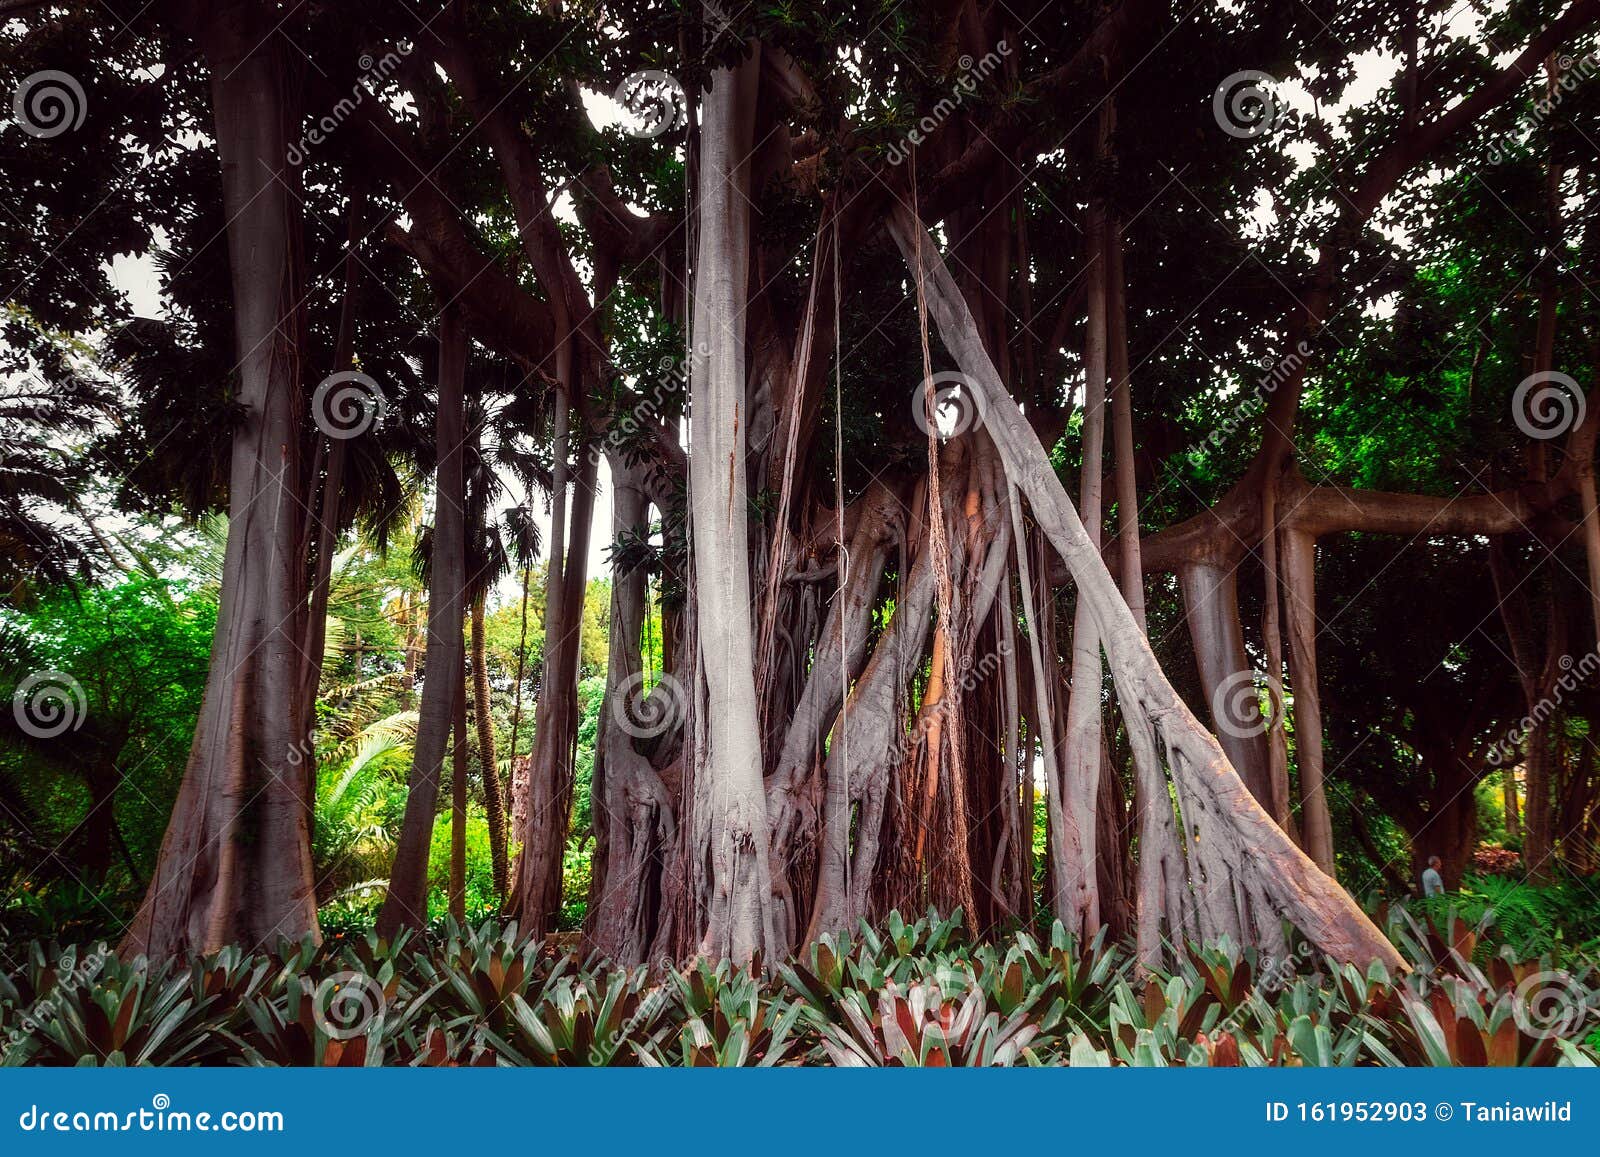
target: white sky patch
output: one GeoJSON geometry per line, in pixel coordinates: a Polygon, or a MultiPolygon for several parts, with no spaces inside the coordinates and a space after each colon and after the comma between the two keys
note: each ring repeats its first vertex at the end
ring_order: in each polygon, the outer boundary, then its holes
{"type": "Polygon", "coordinates": [[[581,93],[585,111],[592,125],[599,131],[622,127],[635,121],[635,117],[609,94],[585,89],[581,93]]]}
{"type": "Polygon", "coordinates": [[[1365,317],[1381,320],[1390,320],[1394,315],[1397,307],[1398,293],[1390,293],[1370,303],[1364,308],[1363,313],[1365,317]]]}

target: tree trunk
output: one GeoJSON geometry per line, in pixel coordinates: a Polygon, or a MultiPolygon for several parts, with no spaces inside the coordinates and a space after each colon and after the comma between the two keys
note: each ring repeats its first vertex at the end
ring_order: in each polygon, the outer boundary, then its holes
{"type": "MultiPolygon", "coordinates": [[[[1364,963],[1378,959],[1396,970],[1406,967],[1398,953],[1346,894],[1288,839],[1239,781],[1214,738],[1203,730],[1168,682],[1059,481],[1038,437],[1004,389],[965,303],[921,223],[902,206],[891,219],[890,230],[908,263],[922,262],[932,310],[945,343],[966,377],[987,399],[985,427],[999,450],[1007,471],[1027,497],[1040,524],[1063,559],[1096,618],[1110,660],[1137,768],[1159,771],[1155,756],[1164,760],[1184,827],[1188,873],[1183,885],[1192,887],[1193,930],[1207,939],[1225,934],[1274,948],[1281,946],[1281,920],[1288,919],[1321,949],[1342,960],[1364,963]]],[[[1141,833],[1141,866],[1153,852],[1141,833]]],[[[1182,909],[1168,912],[1169,921],[1183,918],[1182,909]]],[[[1184,900],[1180,890],[1168,903],[1184,900]]]]}
{"type": "Polygon", "coordinates": [[[510,741],[511,783],[511,831],[521,834],[525,817],[526,776],[521,777],[523,796],[520,804],[524,810],[518,811],[518,754],[526,665],[528,606],[530,590],[531,567],[524,566],[522,570],[519,621],[519,638],[510,741]]]}
{"type": "Polygon", "coordinates": [[[452,756],[451,839],[448,905],[450,913],[459,924],[465,923],[466,859],[466,836],[468,800],[468,733],[466,715],[465,670],[458,670],[455,675],[455,690],[453,716],[452,756]]]}
{"type": "Polygon", "coordinates": [[[1269,775],[1266,731],[1268,723],[1261,715],[1240,621],[1236,568],[1206,561],[1186,563],[1179,568],[1179,582],[1185,602],[1186,617],[1194,649],[1201,688],[1223,750],[1252,794],[1283,826],[1287,818],[1287,801],[1276,800],[1269,775]]]}
{"type": "Polygon", "coordinates": [[[485,805],[488,824],[496,894],[503,900],[506,896],[509,874],[503,793],[498,767],[487,665],[484,595],[480,595],[472,602],[471,617],[472,664],[474,686],[473,694],[485,805]]]}
{"type": "Polygon", "coordinates": [[[1123,594],[1140,629],[1148,632],[1142,566],[1137,485],[1126,314],[1126,292],[1121,221],[1113,212],[1106,223],[1107,333],[1109,378],[1111,383],[1118,515],[1117,524],[1123,594]]]}
{"type": "Polygon", "coordinates": [[[545,650],[533,750],[528,761],[527,811],[512,906],[526,930],[537,935],[553,928],[563,902],[563,859],[569,832],[579,714],[578,677],[589,534],[595,491],[595,459],[586,456],[574,482],[570,539],[563,560],[552,554],[548,566],[561,577],[547,601],[545,650]]]}
{"type": "Polygon", "coordinates": [[[707,692],[707,711],[696,723],[704,733],[695,750],[693,828],[695,887],[703,910],[700,950],[709,956],[747,962],[773,944],[768,832],[755,686],[749,562],[744,409],[745,323],[749,266],[749,170],[761,49],[752,45],[750,59],[714,74],[704,100],[698,192],[699,249],[695,263],[691,414],[690,495],[700,665],[707,692]]]}
{"type": "Polygon", "coordinates": [[[437,469],[424,682],[406,808],[388,893],[378,919],[378,935],[391,939],[401,927],[419,927],[426,923],[427,870],[443,763],[454,722],[455,691],[464,665],[465,499],[463,448],[465,438],[464,389],[468,341],[460,316],[448,307],[440,316],[438,405],[436,419],[437,469]]]}
{"type": "Polygon", "coordinates": [[[1283,682],[1283,633],[1281,621],[1282,592],[1278,546],[1280,539],[1278,520],[1278,483],[1275,475],[1263,482],[1260,500],[1263,525],[1261,548],[1264,572],[1262,630],[1266,663],[1266,681],[1269,698],[1269,713],[1266,723],[1266,764],[1264,785],[1268,793],[1268,810],[1286,831],[1295,837],[1296,827],[1290,801],[1287,741],[1287,713],[1283,682]]]}
{"type": "Polygon", "coordinates": [[[1291,650],[1290,665],[1295,697],[1295,735],[1302,807],[1302,828],[1307,853],[1330,877],[1335,874],[1331,825],[1323,776],[1323,730],[1316,653],[1315,568],[1316,541],[1312,536],[1296,530],[1283,533],[1285,581],[1291,650]]]}
{"type": "MultiPolygon", "coordinates": [[[[1050,837],[1062,847],[1063,877],[1055,881],[1056,895],[1052,908],[1070,932],[1091,938],[1100,926],[1095,837],[1103,725],[1101,702],[1103,668],[1098,624],[1086,599],[1077,599],[1072,638],[1071,687],[1067,711],[1061,794],[1065,827],[1050,837]]],[[[1102,202],[1089,208],[1086,243],[1088,316],[1084,355],[1086,374],[1080,474],[1080,500],[1083,522],[1092,545],[1098,552],[1101,543],[1103,450],[1107,374],[1105,212],[1102,202]]]]}
{"type": "MultiPolygon", "coordinates": [[[[316,702],[324,658],[328,601],[331,585],[333,556],[336,552],[343,494],[343,479],[348,456],[348,438],[318,435],[319,450],[326,446],[325,475],[321,481],[321,498],[310,542],[313,572],[306,626],[301,694],[303,718],[309,728],[314,728],[316,702]]],[[[358,249],[365,199],[363,194],[353,193],[348,206],[348,237],[339,328],[336,336],[333,372],[344,371],[355,366],[356,308],[361,264],[358,249]]],[[[319,480],[314,471],[307,484],[308,493],[316,495],[319,480]]],[[[306,750],[309,755],[314,749],[314,733],[308,732],[306,750]]]]}
{"type": "Polygon", "coordinates": [[[1506,767],[1501,770],[1503,807],[1508,840],[1521,840],[1521,816],[1514,768],[1506,767]]]}
{"type": "MultiPolygon", "coordinates": [[[[647,574],[641,566],[613,575],[606,695],[597,740],[591,792],[595,847],[585,931],[586,946],[618,964],[643,963],[664,918],[662,873],[677,831],[674,803],[658,772],[634,745],[634,740],[666,739],[682,715],[675,678],[665,675],[657,685],[655,701],[647,696],[639,642],[647,613],[647,574]]],[[[648,504],[644,489],[645,463],[629,462],[626,453],[611,454],[614,531],[619,536],[648,532],[648,504]]]]}
{"type": "Polygon", "coordinates": [[[252,3],[209,8],[197,33],[209,65],[232,278],[240,423],[234,434],[229,488],[230,522],[217,623],[202,705],[185,773],[147,894],[122,944],[122,951],[160,956],[212,951],[231,943],[254,949],[282,937],[318,936],[310,848],[310,761],[301,750],[308,732],[299,692],[306,589],[305,564],[298,543],[300,417],[302,400],[298,309],[302,245],[296,176],[284,162],[295,117],[279,44],[252,3]]]}

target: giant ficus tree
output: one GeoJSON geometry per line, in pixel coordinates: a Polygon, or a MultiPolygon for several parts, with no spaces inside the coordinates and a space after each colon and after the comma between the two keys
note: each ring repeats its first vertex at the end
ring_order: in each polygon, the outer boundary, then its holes
{"type": "MultiPolygon", "coordinates": [[[[1335,879],[1333,782],[1362,786],[1337,751],[1361,720],[1441,771],[1427,807],[1388,806],[1416,836],[1479,778],[1513,681],[1530,716],[1595,629],[1600,568],[1593,413],[1554,432],[1527,424],[1528,381],[1550,385],[1576,410],[1594,370],[1595,161],[1572,146],[1596,112],[1588,81],[1600,0],[1509,2],[1462,19],[1429,4],[1208,6],[936,3],[889,22],[845,4],[731,13],[713,4],[541,7],[449,0],[412,7],[239,3],[159,7],[139,26],[196,49],[209,75],[239,382],[229,478],[230,564],[196,753],[135,940],[157,952],[312,929],[303,769],[278,756],[302,740],[321,544],[347,522],[345,452],[305,436],[312,379],[367,358],[360,337],[312,355],[301,314],[348,303],[351,328],[390,291],[450,351],[435,376],[434,541],[428,669],[410,798],[382,929],[417,923],[460,658],[467,564],[461,364],[470,345],[504,361],[550,469],[545,645],[530,757],[512,783],[512,913],[546,931],[559,911],[576,767],[578,648],[595,503],[610,501],[615,535],[607,694],[592,791],[597,852],[585,934],[613,957],[774,955],[897,906],[962,907],[980,927],[1049,910],[1077,934],[1132,934],[1148,960],[1181,935],[1277,944],[1284,920],[1347,960],[1398,959],[1335,879]],[[1396,661],[1348,696],[1349,655],[1319,657],[1321,617],[1361,600],[1363,574],[1317,558],[1349,533],[1425,542],[1404,563],[1485,568],[1465,589],[1493,609],[1510,668],[1463,682],[1396,661]],[[406,265],[411,282],[352,294],[307,277],[301,244],[338,189],[347,286],[362,256],[406,265]],[[1459,417],[1427,461],[1386,403],[1431,383],[1459,417]],[[662,669],[643,651],[653,589],[660,595],[662,669]],[[1034,890],[1035,794],[1044,801],[1044,889],[1034,890]],[[1439,704],[1481,681],[1482,702],[1454,717],[1439,704]],[[607,92],[621,105],[622,125],[602,124],[607,92]]],[[[1542,714],[1520,743],[1531,859],[1546,864],[1592,825],[1591,765],[1542,714]]]]}

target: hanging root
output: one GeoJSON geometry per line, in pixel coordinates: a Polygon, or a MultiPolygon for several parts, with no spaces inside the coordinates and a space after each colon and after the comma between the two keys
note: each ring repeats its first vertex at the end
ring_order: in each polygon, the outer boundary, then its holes
{"type": "Polygon", "coordinates": [[[1168,934],[1228,935],[1271,946],[1274,926],[1286,918],[1322,950],[1344,961],[1405,967],[1400,955],[1346,893],[1297,848],[1250,794],[1212,736],[1198,723],[1168,681],[1054,471],[1036,435],[1004,387],[965,302],[920,221],[902,206],[891,219],[890,230],[915,275],[926,285],[928,305],[945,344],[970,384],[986,401],[985,430],[995,443],[1009,476],[1025,494],[1039,524],[1064,561],[1095,619],[1114,675],[1141,782],[1149,781],[1142,805],[1159,831],[1164,825],[1154,779],[1165,763],[1182,848],[1160,852],[1160,880],[1147,861],[1151,850],[1141,838],[1141,908],[1164,902],[1168,934]]]}

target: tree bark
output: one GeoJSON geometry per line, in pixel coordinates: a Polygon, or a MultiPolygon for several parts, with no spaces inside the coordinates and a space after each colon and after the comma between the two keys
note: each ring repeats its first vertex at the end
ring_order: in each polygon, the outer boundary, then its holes
{"type": "Polygon", "coordinates": [[[538,935],[553,928],[563,903],[563,864],[570,826],[579,715],[578,687],[589,536],[595,495],[595,459],[585,456],[574,480],[570,536],[563,560],[552,554],[548,565],[561,576],[547,602],[545,648],[533,750],[529,757],[527,810],[512,905],[525,930],[538,935]]]}
{"type": "MultiPolygon", "coordinates": [[[[1406,966],[1398,953],[1343,890],[1295,846],[1243,786],[1214,739],[1201,728],[1166,679],[1065,492],[1033,430],[1003,387],[971,316],[921,223],[901,206],[891,219],[890,230],[908,263],[923,262],[931,309],[948,350],[988,402],[985,423],[1011,476],[1026,495],[1040,524],[1062,557],[1097,619],[1116,681],[1137,767],[1148,767],[1151,755],[1163,757],[1184,823],[1194,930],[1206,939],[1224,934],[1275,947],[1281,943],[1281,920],[1288,919],[1318,947],[1340,959],[1363,963],[1378,960],[1400,971],[1406,966]]],[[[1141,836],[1141,863],[1152,853],[1141,836]]]]}
{"type": "Polygon", "coordinates": [[[468,339],[459,314],[449,307],[440,315],[438,404],[436,418],[437,468],[424,681],[406,808],[388,893],[377,924],[379,935],[390,940],[402,927],[419,927],[426,923],[427,870],[444,758],[454,722],[455,692],[464,664],[465,557],[464,392],[468,339]]]}
{"type": "Polygon", "coordinates": [[[498,766],[487,664],[485,617],[485,597],[481,594],[472,601],[471,624],[473,695],[485,806],[489,830],[494,884],[497,896],[503,900],[507,893],[509,874],[503,793],[498,766]]]}
{"type": "Polygon", "coordinates": [[[459,925],[465,923],[466,859],[466,836],[468,800],[468,732],[466,718],[465,671],[459,669],[455,674],[452,749],[451,845],[449,871],[448,908],[459,925]]]}
{"type": "Polygon", "coordinates": [[[1290,672],[1295,695],[1295,735],[1302,807],[1301,818],[1306,852],[1329,877],[1335,874],[1331,825],[1323,774],[1323,728],[1316,653],[1315,572],[1315,538],[1294,530],[1282,535],[1290,642],[1290,672]]]}
{"type": "MultiPolygon", "coordinates": [[[[1075,610],[1072,643],[1071,687],[1067,711],[1061,794],[1065,827],[1051,838],[1060,845],[1064,877],[1055,881],[1057,892],[1053,909],[1069,930],[1088,939],[1100,928],[1095,839],[1103,723],[1101,700],[1103,669],[1098,624],[1087,600],[1080,597],[1075,610]]],[[[1107,325],[1106,227],[1104,203],[1094,203],[1089,210],[1086,242],[1088,314],[1084,356],[1086,375],[1080,478],[1080,501],[1084,527],[1096,552],[1101,546],[1103,450],[1107,370],[1107,325]]]]}
{"type": "Polygon", "coordinates": [[[217,624],[202,705],[184,777],[147,893],[121,948],[155,957],[212,951],[232,942],[252,949],[284,937],[318,936],[310,847],[310,759],[303,749],[308,729],[300,695],[307,570],[298,545],[300,416],[302,405],[299,302],[302,259],[296,176],[285,162],[294,116],[284,56],[254,3],[212,5],[196,30],[209,67],[231,268],[241,423],[234,433],[229,484],[230,522],[217,624]]]}
{"type": "Polygon", "coordinates": [[[1196,657],[1201,690],[1209,707],[1221,746],[1252,795],[1283,825],[1287,818],[1287,799],[1277,800],[1269,774],[1266,732],[1268,723],[1261,715],[1243,635],[1238,603],[1237,570],[1208,561],[1188,563],[1179,568],[1179,583],[1184,598],[1187,622],[1196,657]]]}
{"type": "Polygon", "coordinates": [[[704,744],[696,749],[692,843],[698,892],[704,910],[699,950],[711,956],[747,962],[773,945],[768,831],[755,685],[748,538],[744,409],[745,315],[749,266],[749,158],[752,148],[760,49],[752,45],[749,60],[715,73],[704,99],[698,198],[699,249],[695,263],[691,414],[690,493],[700,663],[707,691],[707,715],[702,721],[704,744]]]}
{"type": "MultiPolygon", "coordinates": [[[[647,574],[641,566],[613,575],[606,691],[596,748],[591,793],[595,847],[584,932],[587,946],[616,963],[628,965],[644,962],[663,921],[671,917],[663,902],[665,890],[661,876],[677,833],[675,804],[659,773],[634,745],[634,731],[643,731],[642,740],[663,735],[682,707],[673,697],[676,680],[664,680],[658,689],[662,699],[651,705],[645,693],[640,644],[647,608],[647,574]]],[[[648,503],[644,488],[645,465],[618,453],[611,455],[614,528],[619,536],[648,532],[648,503]]]]}

